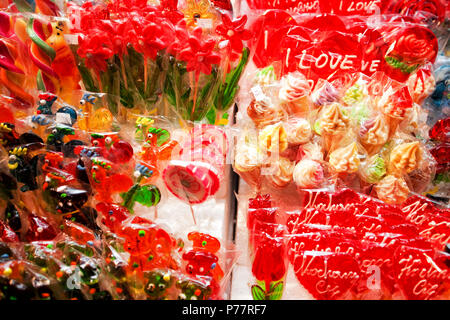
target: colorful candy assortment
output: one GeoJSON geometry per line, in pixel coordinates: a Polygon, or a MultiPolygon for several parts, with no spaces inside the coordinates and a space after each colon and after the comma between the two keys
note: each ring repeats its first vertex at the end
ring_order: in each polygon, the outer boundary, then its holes
{"type": "Polygon", "coordinates": [[[249,288],[254,300],[291,299],[284,288],[293,286],[288,282],[288,273],[292,270],[303,292],[315,299],[448,299],[449,266],[448,173],[446,151],[448,88],[448,59],[440,54],[447,42],[438,36],[446,34],[444,21],[445,3],[432,0],[433,5],[412,5],[404,1],[383,2],[323,1],[308,2],[302,1],[245,1],[240,12],[248,10],[259,13],[250,26],[256,37],[252,39],[253,58],[247,69],[239,96],[238,130],[233,161],[234,169],[251,189],[240,195],[249,203],[241,206],[249,241],[249,266],[254,278],[249,288]]]}
{"type": "MultiPolygon", "coordinates": [[[[449,158],[448,62],[444,50],[447,36],[444,3],[438,0],[418,4],[407,1],[358,2],[344,1],[241,1],[233,6],[227,1],[190,0],[180,1],[9,1],[3,1],[0,20],[0,299],[99,299],[175,299],[201,300],[229,298],[228,281],[238,253],[228,239],[215,235],[212,221],[198,221],[197,211],[223,198],[231,178],[228,163],[250,187],[250,193],[240,194],[247,204],[248,255],[253,278],[249,291],[256,300],[277,300],[284,297],[289,270],[293,270],[299,283],[314,299],[449,299],[450,214],[447,207],[449,158]],[[184,204],[193,218],[187,224],[180,223],[178,202],[184,204]],[[160,221],[158,212],[170,210],[171,216],[160,221]]],[[[224,213],[210,211],[211,216],[224,213]]]]}

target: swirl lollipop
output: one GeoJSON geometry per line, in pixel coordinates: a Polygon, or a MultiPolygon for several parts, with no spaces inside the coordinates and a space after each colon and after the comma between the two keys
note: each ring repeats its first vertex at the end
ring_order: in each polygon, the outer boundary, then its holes
{"type": "Polygon", "coordinates": [[[57,93],[59,89],[58,76],[52,68],[52,62],[56,56],[56,51],[46,42],[52,32],[52,28],[51,24],[44,24],[39,20],[32,18],[28,21],[27,32],[32,41],[30,45],[30,51],[31,59],[38,68],[37,79],[38,89],[53,93],[57,93]]]}

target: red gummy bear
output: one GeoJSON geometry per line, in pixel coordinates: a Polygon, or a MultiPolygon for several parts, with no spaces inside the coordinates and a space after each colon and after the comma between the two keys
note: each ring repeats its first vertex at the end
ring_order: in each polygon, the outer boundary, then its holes
{"type": "Polygon", "coordinates": [[[25,236],[26,241],[36,241],[51,240],[55,238],[57,234],[54,228],[43,218],[36,215],[30,212],[28,216],[28,221],[29,227],[27,232],[25,236]]]}
{"type": "Polygon", "coordinates": [[[431,149],[430,152],[433,156],[439,165],[444,165],[450,163],[450,143],[443,143],[431,149]]]}
{"type": "Polygon", "coordinates": [[[110,230],[115,231],[120,227],[122,222],[129,217],[129,212],[126,208],[119,205],[110,203],[101,202],[96,205],[96,209],[102,214],[102,223],[110,229],[110,230]]]}
{"type": "Polygon", "coordinates": [[[133,153],[133,149],[131,145],[127,142],[122,140],[116,135],[109,135],[93,134],[91,140],[92,145],[100,155],[115,163],[125,163],[132,159],[133,153]]]}
{"type": "Polygon", "coordinates": [[[447,118],[437,121],[434,126],[430,129],[429,134],[430,139],[437,140],[446,143],[450,143],[450,117],[447,117],[447,118]]]}
{"type": "Polygon", "coordinates": [[[17,242],[20,240],[19,239],[15,232],[6,224],[4,222],[0,220],[0,241],[7,242],[17,242]]]}
{"type": "Polygon", "coordinates": [[[220,241],[214,237],[211,236],[207,234],[194,231],[195,232],[190,232],[188,235],[188,239],[192,241],[193,241],[193,249],[198,250],[202,250],[214,253],[218,252],[220,248],[220,241]]]}
{"type": "Polygon", "coordinates": [[[129,221],[124,221],[125,225],[118,231],[119,235],[125,238],[124,248],[130,253],[130,266],[132,270],[138,267],[140,271],[150,270],[156,268],[163,268],[178,269],[178,266],[171,254],[176,245],[176,241],[165,231],[157,226],[150,220],[140,217],[134,217],[129,221]]]}
{"type": "Polygon", "coordinates": [[[96,197],[97,200],[107,202],[112,202],[112,195],[115,193],[126,192],[133,184],[133,180],[128,176],[124,174],[115,173],[113,167],[113,163],[102,158],[92,158],[91,177],[92,185],[97,192],[96,197]]]}
{"type": "Polygon", "coordinates": [[[196,276],[208,276],[213,278],[214,280],[219,281],[223,278],[224,274],[222,270],[218,264],[218,257],[210,252],[204,251],[192,250],[183,254],[182,258],[188,262],[185,269],[188,274],[196,276]]]}
{"type": "Polygon", "coordinates": [[[95,240],[95,236],[93,232],[88,228],[78,223],[68,220],[64,219],[63,222],[64,232],[71,237],[71,238],[80,243],[83,244],[87,243],[89,241],[93,241],[95,240]]]}

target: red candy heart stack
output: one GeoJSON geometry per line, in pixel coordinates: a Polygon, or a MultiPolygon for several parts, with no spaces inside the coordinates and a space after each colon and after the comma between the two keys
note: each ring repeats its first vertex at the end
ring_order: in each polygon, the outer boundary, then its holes
{"type": "Polygon", "coordinates": [[[388,205],[348,189],[343,189],[334,193],[322,191],[310,192],[305,196],[305,208],[290,213],[287,221],[288,237],[288,257],[297,278],[304,288],[316,299],[448,299],[450,282],[449,254],[444,252],[446,246],[450,241],[450,211],[436,207],[430,200],[419,196],[414,196],[401,206],[388,205]]]}

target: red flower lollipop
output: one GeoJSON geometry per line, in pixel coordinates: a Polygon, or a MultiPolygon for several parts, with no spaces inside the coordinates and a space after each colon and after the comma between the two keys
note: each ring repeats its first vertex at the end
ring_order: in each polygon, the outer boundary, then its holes
{"type": "Polygon", "coordinates": [[[185,45],[188,41],[189,36],[185,27],[184,24],[179,24],[173,27],[173,41],[168,45],[167,50],[168,53],[174,56],[177,56],[180,51],[183,50],[185,45]]]}
{"type": "Polygon", "coordinates": [[[112,47],[111,39],[104,33],[97,29],[95,29],[90,32],[95,34],[86,36],[86,37],[79,36],[79,48],[77,52],[80,57],[85,58],[85,63],[87,68],[91,68],[99,72],[106,71],[107,65],[107,60],[111,58],[114,54],[112,47]]]}
{"type": "Polygon", "coordinates": [[[215,43],[214,39],[209,39],[205,41],[201,40],[202,34],[202,28],[195,28],[193,34],[189,38],[186,47],[181,51],[179,55],[179,59],[186,62],[187,64],[186,68],[188,72],[191,71],[195,71],[196,77],[198,79],[200,72],[209,75],[211,72],[211,68],[212,64],[218,64],[220,61],[220,56],[214,51],[215,43]]]}
{"type": "Polygon", "coordinates": [[[414,26],[401,30],[393,39],[393,47],[391,51],[388,51],[385,57],[385,72],[392,78],[401,82],[406,81],[410,74],[423,65],[429,62],[434,64],[438,50],[438,45],[437,38],[430,29],[420,26],[414,26]]]}
{"type": "Polygon", "coordinates": [[[405,15],[416,18],[420,21],[427,21],[436,19],[440,22],[443,22],[445,18],[445,5],[444,1],[440,0],[393,0],[387,8],[387,13],[396,13],[401,15],[405,15]]]}
{"type": "Polygon", "coordinates": [[[232,53],[236,53],[241,54],[243,47],[243,41],[251,39],[251,32],[243,28],[247,21],[247,16],[245,15],[238,18],[232,21],[227,14],[222,14],[222,23],[216,27],[216,33],[221,36],[222,40],[219,45],[222,47],[228,47],[232,53]]]}
{"type": "Polygon", "coordinates": [[[266,291],[270,287],[270,283],[282,279],[286,272],[286,249],[283,238],[275,238],[265,235],[260,236],[265,238],[259,241],[255,251],[255,255],[252,267],[252,272],[256,279],[265,282],[266,291]]]}

